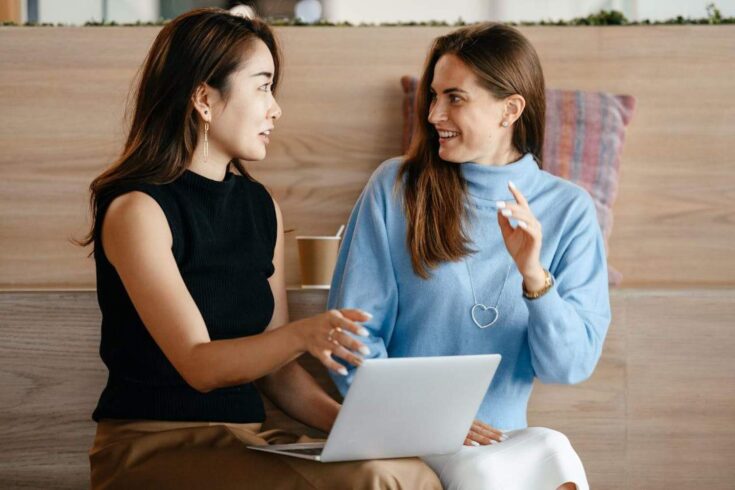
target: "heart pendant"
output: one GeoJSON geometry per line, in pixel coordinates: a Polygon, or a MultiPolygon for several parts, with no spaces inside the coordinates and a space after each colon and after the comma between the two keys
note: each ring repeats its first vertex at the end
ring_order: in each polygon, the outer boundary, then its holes
{"type": "Polygon", "coordinates": [[[471,312],[472,319],[479,329],[484,329],[491,326],[496,323],[499,317],[499,313],[496,307],[492,306],[488,307],[483,304],[477,304],[473,305],[471,312]],[[494,315],[493,319],[489,323],[483,324],[477,319],[476,312],[479,308],[482,312],[491,311],[494,315]]]}

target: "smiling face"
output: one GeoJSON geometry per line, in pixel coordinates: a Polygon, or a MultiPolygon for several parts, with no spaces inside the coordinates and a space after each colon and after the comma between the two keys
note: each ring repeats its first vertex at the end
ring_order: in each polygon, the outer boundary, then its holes
{"type": "Polygon", "coordinates": [[[512,131],[512,116],[508,114],[505,101],[496,99],[481,83],[479,79],[467,65],[454,54],[445,54],[436,62],[431,89],[432,100],[430,106],[428,120],[435,130],[439,141],[439,155],[443,160],[456,163],[472,162],[492,164],[496,162],[500,155],[510,150],[512,131]],[[508,127],[503,127],[503,121],[508,122],[508,127]]]}
{"type": "Polygon", "coordinates": [[[244,58],[242,65],[229,76],[226,101],[218,90],[211,89],[207,95],[212,114],[209,135],[210,153],[218,152],[232,158],[254,161],[264,159],[270,134],[275,122],[281,115],[281,110],[275,99],[271,90],[274,71],[274,63],[272,55],[265,43],[258,39],[250,44],[244,58]]]}

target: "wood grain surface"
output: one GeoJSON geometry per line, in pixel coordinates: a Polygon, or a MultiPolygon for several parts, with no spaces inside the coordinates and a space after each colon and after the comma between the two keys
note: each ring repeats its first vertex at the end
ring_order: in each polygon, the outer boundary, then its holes
{"type": "MultiPolygon", "coordinates": [[[[730,332],[735,311],[735,289],[666,291],[626,289],[612,292],[613,320],[597,370],[589,380],[576,386],[536,385],[529,409],[529,425],[551,427],[566,433],[583,460],[593,489],[667,489],[700,486],[712,489],[730,489],[735,478],[735,367],[735,337],[730,332]]],[[[98,354],[100,316],[94,291],[40,292],[0,292],[0,394],[0,488],[81,488],[89,485],[87,452],[95,432],[90,416],[107,376],[98,354]]],[[[322,311],[326,301],[326,292],[291,290],[288,297],[293,320],[322,311]]],[[[268,404],[268,425],[302,431],[307,429],[268,404]]],[[[336,391],[322,368],[311,358],[303,362],[334,395],[336,391]]]]}
{"type": "MultiPolygon", "coordinates": [[[[735,236],[735,165],[729,143],[735,133],[735,79],[728,68],[735,64],[735,26],[630,26],[626,27],[521,27],[540,53],[549,87],[606,91],[636,95],[639,106],[627,134],[622,163],[622,177],[611,243],[611,263],[624,273],[627,287],[732,287],[735,274],[732,246],[735,236]]],[[[0,288],[94,288],[93,262],[67,240],[87,230],[87,184],[118,154],[124,134],[123,113],[128,90],[158,28],[22,28],[0,27],[0,248],[0,288]]],[[[344,222],[367,179],[381,161],[401,152],[401,74],[419,74],[430,41],[449,28],[390,27],[362,28],[277,28],[285,58],[284,79],[278,98],[283,110],[266,161],[250,164],[253,174],[269,187],[283,208],[286,227],[297,229],[287,237],[287,283],[300,283],[294,235],[332,233],[344,222]]]]}

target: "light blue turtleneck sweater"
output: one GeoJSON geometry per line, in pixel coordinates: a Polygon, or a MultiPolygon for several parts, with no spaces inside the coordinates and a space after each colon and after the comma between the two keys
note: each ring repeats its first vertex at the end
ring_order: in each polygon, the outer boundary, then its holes
{"type": "MultiPolygon", "coordinates": [[[[331,285],[328,308],[360,308],[374,315],[365,325],[371,335],[365,342],[371,351],[370,358],[500,353],[503,358],[477,416],[490,425],[507,430],[525,428],[527,405],[535,376],[545,383],[578,383],[589,377],[597,364],[610,320],[605,248],[592,200],[584,189],[539,169],[529,153],[518,161],[504,166],[489,166],[470,163],[461,164],[461,172],[468,185],[468,203],[474,216],[466,228],[472,241],[470,247],[478,252],[462,261],[441,264],[426,281],[414,273],[406,240],[406,221],[402,206],[403,188],[394,189],[401,158],[387,160],[374,172],[352,211],[331,285]],[[515,201],[507,186],[510,179],[525,196],[543,229],[541,264],[550,271],[556,283],[549,292],[534,301],[522,297],[522,278],[505,247],[498,224],[496,200],[515,201]],[[471,319],[473,300],[470,277],[480,304],[498,307],[499,319],[493,326],[480,330],[471,319]]],[[[332,375],[342,394],[346,393],[353,376],[352,369],[348,376],[332,375]]],[[[491,319],[490,312],[477,318],[484,324],[491,319]]]]}

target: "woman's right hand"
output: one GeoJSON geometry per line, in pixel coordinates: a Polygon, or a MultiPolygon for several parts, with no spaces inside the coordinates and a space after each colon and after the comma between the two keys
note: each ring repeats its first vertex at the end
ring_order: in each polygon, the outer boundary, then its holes
{"type": "Polygon", "coordinates": [[[300,337],[304,349],[321,362],[329,369],[347,376],[347,369],[333,359],[332,355],[336,356],[355,366],[360,366],[363,358],[356,354],[368,355],[370,351],[365,345],[346,333],[350,332],[362,337],[366,337],[370,334],[365,328],[357,323],[367,321],[372,318],[371,314],[355,309],[343,309],[339,310],[330,310],[324,313],[295,322],[295,332],[300,337]]]}

